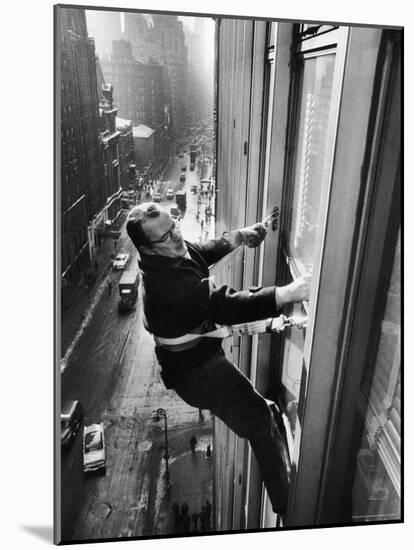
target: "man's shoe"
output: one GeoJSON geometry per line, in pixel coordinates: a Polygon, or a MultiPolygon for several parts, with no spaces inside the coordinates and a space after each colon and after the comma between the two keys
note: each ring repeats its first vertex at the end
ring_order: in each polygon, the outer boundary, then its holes
{"type": "Polygon", "coordinates": [[[271,499],[273,512],[280,515],[284,515],[286,512],[287,504],[288,488],[290,480],[291,468],[291,459],[289,449],[288,439],[285,422],[287,419],[281,411],[278,405],[274,401],[266,400],[274,420],[273,427],[273,434],[277,441],[277,445],[278,445],[283,473],[281,472],[281,478],[285,477],[286,483],[285,491],[281,491],[282,494],[277,498],[277,502],[273,502],[274,499],[271,499]]]}

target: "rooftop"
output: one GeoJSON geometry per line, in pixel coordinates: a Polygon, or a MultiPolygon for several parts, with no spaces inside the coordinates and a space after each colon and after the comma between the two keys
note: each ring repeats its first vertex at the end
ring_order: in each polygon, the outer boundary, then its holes
{"type": "Polygon", "coordinates": [[[124,119],[120,117],[117,116],[116,119],[116,128],[119,129],[127,127],[132,125],[132,121],[130,120],[124,119]]]}
{"type": "Polygon", "coordinates": [[[133,137],[140,138],[149,138],[154,132],[154,130],[147,126],[143,124],[141,124],[133,128],[133,137]]]}

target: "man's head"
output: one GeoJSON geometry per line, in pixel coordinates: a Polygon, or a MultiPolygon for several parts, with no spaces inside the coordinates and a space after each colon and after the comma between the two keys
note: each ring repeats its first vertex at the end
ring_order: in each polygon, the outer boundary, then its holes
{"type": "Polygon", "coordinates": [[[126,228],[129,236],[139,252],[149,255],[157,255],[175,258],[183,257],[187,252],[187,247],[178,228],[178,223],[173,221],[169,213],[154,203],[148,202],[137,206],[132,209],[128,217],[126,228]]]}

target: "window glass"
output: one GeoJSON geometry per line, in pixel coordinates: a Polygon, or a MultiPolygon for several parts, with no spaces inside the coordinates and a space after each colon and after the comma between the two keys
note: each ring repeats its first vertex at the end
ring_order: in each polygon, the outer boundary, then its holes
{"type": "Polygon", "coordinates": [[[327,142],[329,117],[332,94],[332,87],[334,71],[335,55],[332,53],[304,59],[300,82],[300,89],[298,107],[298,124],[295,148],[294,179],[294,193],[290,233],[289,254],[293,260],[298,273],[302,273],[313,266],[317,230],[321,221],[320,202],[322,193],[325,153],[327,142]]]}
{"type": "Polygon", "coordinates": [[[400,303],[400,240],[398,240],[395,254],[391,280],[388,288],[385,311],[380,326],[380,331],[373,370],[363,381],[359,400],[366,405],[360,408],[364,411],[363,434],[356,452],[355,471],[352,493],[352,517],[355,522],[400,519],[400,405],[401,395],[400,372],[400,328],[401,324],[400,303]]]}
{"type": "MultiPolygon", "coordinates": [[[[303,351],[306,331],[295,328],[285,328],[285,336],[283,366],[281,381],[284,388],[284,404],[288,417],[293,436],[294,435],[296,426],[302,374],[303,356],[303,351]]],[[[296,316],[303,317],[304,313],[300,304],[293,304],[285,308],[286,316],[296,316]]]]}

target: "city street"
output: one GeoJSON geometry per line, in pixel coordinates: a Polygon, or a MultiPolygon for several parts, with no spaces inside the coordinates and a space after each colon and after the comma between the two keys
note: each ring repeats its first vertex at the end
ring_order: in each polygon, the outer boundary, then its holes
{"type": "MultiPolygon", "coordinates": [[[[135,311],[122,315],[118,313],[118,283],[122,273],[109,271],[101,281],[92,298],[86,320],[66,355],[64,371],[62,375],[62,399],[80,399],[84,409],[84,425],[103,421],[105,428],[107,468],[105,474],[82,474],[82,434],[80,430],[69,450],[62,452],[62,541],[73,541],[161,535],[177,533],[171,510],[172,503],[176,501],[180,504],[185,500],[189,506],[189,514],[200,511],[207,498],[212,502],[212,460],[206,457],[207,445],[211,444],[212,422],[208,411],[199,412],[183,403],[173,391],[165,389],[159,375],[159,367],[155,359],[153,339],[143,328],[141,293],[138,298],[135,311]],[[164,420],[157,422],[154,418],[154,411],[161,407],[167,411],[170,483],[165,478],[164,420]],[[195,454],[191,452],[189,441],[194,434],[198,442],[195,454]],[[106,285],[112,280],[112,292],[106,285]]],[[[191,183],[199,183],[198,173],[186,170],[187,208],[182,225],[184,237],[196,241],[202,233],[196,219],[197,207],[197,196],[189,191],[191,183]]],[[[181,188],[179,178],[182,162],[188,162],[188,155],[183,159],[175,157],[165,172],[159,191],[163,194],[168,187],[181,188]]],[[[126,235],[124,222],[117,250],[130,252],[132,264],[137,261],[137,253],[126,235]]],[[[175,202],[163,200],[163,204],[168,205],[175,202]]],[[[208,225],[208,232],[212,232],[214,226],[208,225]]],[[[208,203],[204,197],[202,207],[208,203]]]]}

